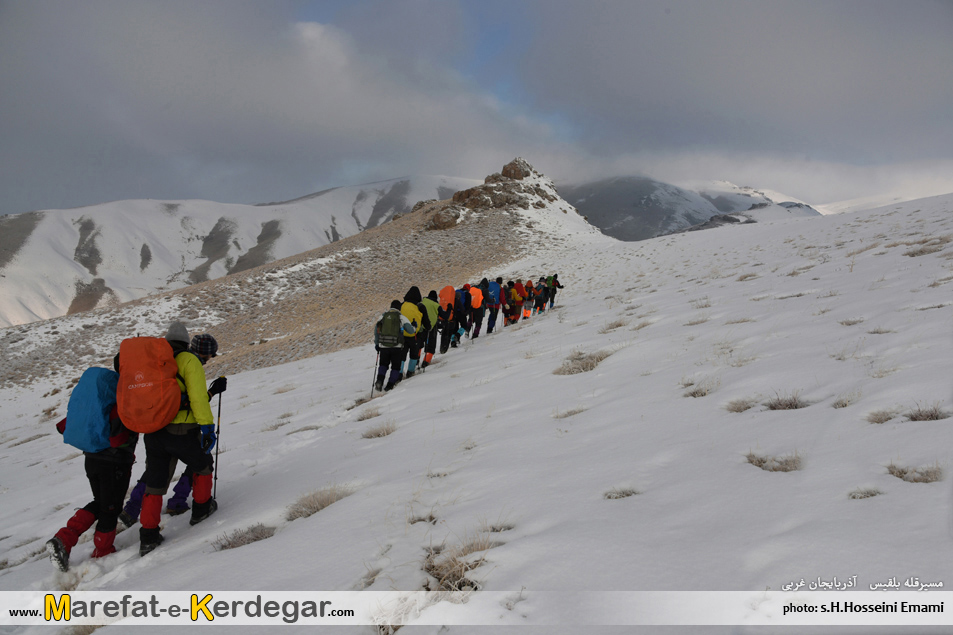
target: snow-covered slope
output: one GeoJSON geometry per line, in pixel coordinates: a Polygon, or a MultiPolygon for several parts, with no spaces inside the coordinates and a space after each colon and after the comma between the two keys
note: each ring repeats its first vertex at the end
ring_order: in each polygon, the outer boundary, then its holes
{"type": "MultiPolygon", "coordinates": [[[[446,632],[473,635],[487,631],[455,616],[476,610],[480,623],[519,628],[541,624],[547,634],[588,632],[625,611],[608,591],[746,591],[742,625],[774,624],[778,633],[792,632],[781,605],[804,596],[778,591],[795,580],[855,579],[858,591],[892,578],[947,582],[953,553],[949,472],[953,467],[951,419],[917,421],[915,415],[949,416],[953,263],[953,195],[854,214],[773,221],[630,243],[579,232],[535,255],[485,274],[516,278],[557,272],[564,285],[554,310],[454,348],[424,373],[368,404],[374,355],[370,345],[231,376],[223,401],[218,514],[193,528],[186,517],[163,517],[164,545],[140,559],[134,529],[118,535],[119,553],[93,562],[88,540],[75,547],[71,572],[55,573],[41,546],[89,497],[81,456],[60,440],[44,410],[62,413],[67,393],[48,379],[0,391],[0,561],[0,590],[174,590],[263,591],[413,590],[440,588],[432,566],[457,555],[472,586],[502,595],[474,595],[469,605],[423,603],[407,619],[452,624],[446,632]],[[288,508],[304,495],[328,486],[343,486],[350,495],[307,518],[288,520],[288,508]],[[276,529],[273,537],[234,549],[217,551],[218,541],[259,523],[276,529]],[[547,601],[554,593],[599,592],[600,608],[547,601]],[[586,372],[564,375],[553,372],[599,351],[605,357],[586,372]],[[780,399],[800,401],[800,409],[770,410],[780,399]],[[753,463],[799,467],[789,472],[762,470],[753,463]],[[383,437],[370,434],[382,425],[394,429],[383,437]],[[941,472],[940,482],[918,482],[941,472]]],[[[26,337],[54,338],[75,315],[26,337]]],[[[662,612],[675,624],[693,615],[683,607],[662,612]]],[[[869,593],[864,602],[894,601],[894,592],[869,593]]],[[[751,632],[739,626],[695,631],[751,632]]],[[[261,277],[264,291],[285,283],[261,277]]],[[[300,624],[282,632],[313,632],[300,624]]]]}
{"type": "Polygon", "coordinates": [[[258,206],[196,201],[129,200],[70,210],[53,210],[0,218],[0,326],[24,323],[138,298],[165,289],[176,288],[240,271],[324,245],[389,220],[396,213],[406,213],[419,200],[448,198],[453,192],[479,183],[473,180],[439,176],[421,176],[328,190],[291,201],[258,206]]]}

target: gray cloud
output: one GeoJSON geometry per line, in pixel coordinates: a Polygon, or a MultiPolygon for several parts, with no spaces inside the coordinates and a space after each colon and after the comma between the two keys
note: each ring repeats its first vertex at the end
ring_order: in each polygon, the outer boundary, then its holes
{"type": "Polygon", "coordinates": [[[953,4],[936,2],[751,2],[731,0],[656,3],[604,0],[593,4],[568,0],[539,1],[539,25],[522,76],[539,103],[563,112],[579,126],[594,152],[610,154],[641,149],[656,150],[688,149],[798,153],[857,164],[949,157],[953,131],[950,104],[953,97],[953,4]]]}
{"type": "MultiPolygon", "coordinates": [[[[212,199],[253,201],[286,198],[328,185],[421,172],[481,175],[526,148],[541,148],[549,143],[547,126],[505,116],[497,102],[445,67],[410,53],[402,63],[393,43],[379,41],[367,53],[351,34],[337,27],[312,23],[294,24],[269,2],[269,17],[259,16],[261,4],[211,3],[166,3],[98,2],[7,6],[0,35],[0,57],[9,60],[15,49],[20,61],[0,69],[1,85],[19,87],[0,102],[3,165],[14,166],[1,178],[32,185],[15,193],[21,206],[52,207],[46,200],[69,200],[78,190],[88,203],[115,198],[200,196],[212,199]]],[[[451,43],[429,45],[426,54],[436,59],[451,43]]]]}
{"type": "Polygon", "coordinates": [[[0,3],[0,213],[89,204],[124,198],[204,198],[242,203],[287,199],[326,187],[424,173],[480,177],[520,154],[553,177],[568,179],[635,171],[670,180],[720,178],[782,190],[812,201],[857,196],[887,185],[941,189],[953,150],[953,47],[949,44],[953,15],[950,3],[658,2],[547,0],[510,12],[505,2],[474,4],[444,0],[341,2],[331,24],[296,23],[302,2],[93,0],[81,3],[40,1],[0,3]],[[491,37],[477,32],[482,21],[498,30],[491,37]],[[476,77],[467,78],[457,68],[476,68],[476,77]]]}

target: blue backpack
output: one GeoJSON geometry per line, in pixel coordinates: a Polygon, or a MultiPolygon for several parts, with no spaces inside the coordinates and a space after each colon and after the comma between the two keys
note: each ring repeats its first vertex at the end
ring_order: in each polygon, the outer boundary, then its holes
{"type": "Polygon", "coordinates": [[[494,281],[489,283],[489,291],[492,301],[489,303],[494,304],[501,304],[501,286],[496,282],[494,281]]]}
{"type": "Polygon", "coordinates": [[[86,370],[73,390],[68,403],[64,442],[69,444],[85,452],[94,453],[100,452],[110,447],[110,411],[116,403],[116,391],[119,378],[119,374],[109,369],[93,367],[86,370]]]}

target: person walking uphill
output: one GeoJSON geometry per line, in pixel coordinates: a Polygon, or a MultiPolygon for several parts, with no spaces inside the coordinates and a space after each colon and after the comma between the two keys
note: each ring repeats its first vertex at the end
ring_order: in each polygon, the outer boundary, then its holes
{"type": "Polygon", "coordinates": [[[407,371],[405,377],[410,378],[415,374],[424,340],[424,333],[431,328],[428,311],[422,303],[422,298],[418,287],[412,286],[404,297],[404,302],[401,306],[401,313],[407,317],[414,329],[412,334],[405,336],[404,342],[405,360],[409,356],[407,371]]]}
{"type": "Polygon", "coordinates": [[[374,388],[379,391],[390,391],[400,379],[400,369],[403,359],[405,337],[414,334],[414,328],[410,321],[401,312],[401,301],[393,300],[390,307],[376,324],[374,332],[374,340],[375,350],[379,353],[377,376],[374,388]],[[390,376],[385,387],[384,382],[388,367],[390,370],[390,376]]]}
{"type": "MultiPolygon", "coordinates": [[[[213,475],[213,460],[211,454],[216,442],[215,424],[210,404],[210,396],[224,392],[227,386],[226,378],[220,376],[207,390],[204,364],[217,354],[217,343],[211,335],[202,335],[191,353],[188,330],[181,322],[173,322],[165,337],[171,347],[178,371],[176,378],[182,398],[180,409],[172,420],[165,426],[144,436],[146,452],[145,490],[140,517],[140,557],[149,554],[165,540],[158,529],[163,500],[174,472],[177,461],[181,460],[191,469],[193,476],[193,502],[190,524],[194,525],[204,520],[217,510],[217,503],[212,497],[213,475]]],[[[122,375],[124,360],[120,357],[118,361],[122,375]]]]}
{"type": "Polygon", "coordinates": [[[426,333],[422,334],[424,347],[424,358],[421,364],[421,368],[424,369],[432,363],[433,356],[436,352],[438,333],[438,325],[440,321],[440,306],[436,290],[431,290],[426,298],[421,299],[421,304],[424,308],[428,319],[430,323],[430,328],[426,333]]]}
{"type": "Polygon", "coordinates": [[[122,502],[129,484],[138,434],[126,428],[120,420],[116,406],[116,387],[119,374],[104,368],[90,368],[85,372],[71,395],[66,417],[57,424],[57,431],[64,435],[64,441],[84,450],[86,475],[93,494],[93,500],[74,514],[67,523],[45,544],[52,563],[61,571],[68,571],[70,554],[82,534],[95,523],[93,558],[100,558],[115,552],[114,542],[118,517],[122,508],[122,502]]]}
{"type": "Polygon", "coordinates": [[[564,286],[559,283],[558,278],[558,274],[553,274],[548,281],[549,291],[549,307],[552,308],[554,307],[556,294],[558,289],[564,288],[564,286]]]}

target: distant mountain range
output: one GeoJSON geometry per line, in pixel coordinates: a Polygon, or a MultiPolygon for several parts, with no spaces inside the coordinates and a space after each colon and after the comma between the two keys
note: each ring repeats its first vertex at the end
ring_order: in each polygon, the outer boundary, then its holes
{"type": "Polygon", "coordinates": [[[763,221],[802,216],[821,215],[818,211],[801,201],[776,192],[739,186],[723,181],[694,184],[688,189],[641,176],[623,176],[574,185],[559,185],[559,192],[564,199],[575,207],[606,234],[625,241],[636,241],[707,225],[712,218],[718,216],[737,216],[738,220],[763,221]]]}
{"type": "Polygon", "coordinates": [[[327,190],[286,202],[252,205],[226,204],[197,200],[173,201],[127,200],[74,209],[41,211],[0,217],[0,327],[26,323],[140,298],[158,291],[178,288],[244,270],[313,249],[386,222],[398,214],[408,213],[419,200],[449,198],[455,192],[481,183],[475,180],[440,176],[420,176],[327,190]]]}
{"type": "MultiPolygon", "coordinates": [[[[199,200],[170,201],[128,200],[75,209],[43,211],[0,217],[0,327],[27,323],[119,303],[225,276],[320,247],[382,224],[398,215],[408,213],[418,201],[450,199],[455,192],[477,186],[483,181],[447,176],[414,176],[361,185],[329,189],[288,201],[255,205],[226,204],[199,200]]],[[[625,241],[642,240],[695,227],[706,227],[733,220],[766,220],[818,214],[811,206],[777,193],[715,182],[684,188],[643,177],[629,176],[559,187],[560,195],[606,235],[625,241]]]]}

